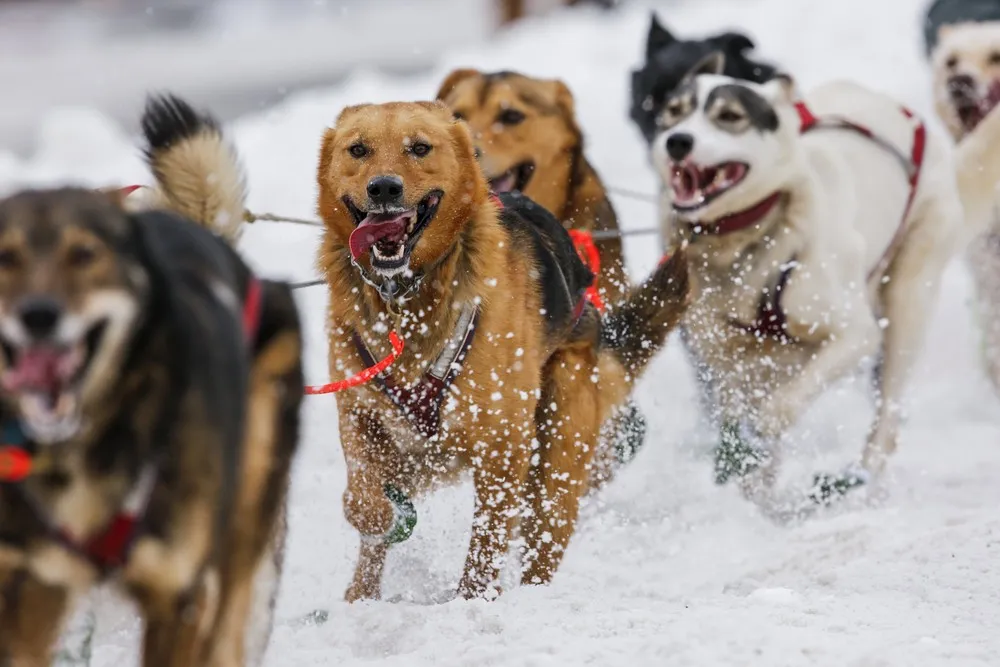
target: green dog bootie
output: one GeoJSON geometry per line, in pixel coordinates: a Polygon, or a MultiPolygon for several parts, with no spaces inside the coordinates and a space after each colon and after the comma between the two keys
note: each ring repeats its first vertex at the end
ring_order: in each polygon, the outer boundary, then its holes
{"type": "Polygon", "coordinates": [[[836,475],[825,473],[819,473],[814,475],[812,488],[809,493],[809,498],[818,505],[826,506],[846,495],[851,490],[867,484],[870,476],[866,470],[858,467],[850,467],[836,475]]]}
{"type": "Polygon", "coordinates": [[[766,463],[769,457],[766,451],[757,447],[747,444],[739,432],[739,426],[734,423],[728,423],[722,427],[720,441],[714,452],[715,464],[715,482],[719,485],[724,485],[734,476],[740,477],[745,475],[766,463]]]}
{"type": "Polygon", "coordinates": [[[384,537],[384,541],[389,544],[395,544],[407,540],[412,534],[417,521],[417,513],[413,504],[405,494],[392,484],[385,484],[384,493],[393,505],[393,524],[384,537]]]}
{"type": "Polygon", "coordinates": [[[613,436],[614,449],[618,463],[622,465],[629,463],[637,454],[644,444],[647,430],[647,420],[633,401],[629,401],[618,411],[614,418],[615,430],[613,436]]]}

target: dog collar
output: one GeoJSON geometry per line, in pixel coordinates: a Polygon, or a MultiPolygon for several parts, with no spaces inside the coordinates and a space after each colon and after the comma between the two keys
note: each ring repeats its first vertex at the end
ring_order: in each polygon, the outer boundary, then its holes
{"type": "Polygon", "coordinates": [[[687,224],[689,229],[694,235],[703,235],[720,236],[745,229],[757,223],[767,215],[781,199],[783,193],[778,191],[745,210],[728,215],[709,223],[700,222],[687,224]]]}

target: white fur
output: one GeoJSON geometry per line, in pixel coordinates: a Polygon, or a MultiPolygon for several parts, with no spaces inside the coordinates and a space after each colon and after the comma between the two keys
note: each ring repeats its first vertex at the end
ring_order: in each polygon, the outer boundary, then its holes
{"type": "MultiPolygon", "coordinates": [[[[744,420],[769,443],[775,442],[828,384],[880,351],[884,357],[882,391],[863,461],[865,469],[877,474],[896,445],[900,403],[913,360],[920,347],[943,267],[955,251],[961,232],[961,215],[953,172],[940,139],[929,134],[919,189],[905,225],[905,235],[888,270],[867,280],[897,233],[909,191],[908,175],[897,158],[873,142],[848,130],[820,128],[801,136],[798,115],[780,84],[749,86],[771,101],[780,116],[779,130],[734,135],[715,127],[701,111],[707,90],[730,79],[717,76],[699,76],[699,109],[667,132],[684,131],[696,136],[692,160],[703,165],[738,159],[752,165],[746,179],[698,211],[697,221],[707,223],[749,208],[777,190],[788,193],[788,206],[774,210],[759,226],[717,237],[695,237],[689,250],[699,292],[684,322],[685,338],[696,359],[712,372],[711,394],[723,420],[744,420]],[[763,291],[772,289],[782,266],[795,257],[798,263],[780,301],[796,342],[784,346],[759,343],[730,323],[732,317],[749,324],[754,320],[763,291]]],[[[895,101],[849,82],[830,83],[812,92],[805,100],[816,117],[844,116],[871,130],[909,156],[913,144],[915,121],[908,119],[895,101]]],[[[668,185],[664,222],[670,232],[677,222],[669,206],[668,185]]],[[[663,174],[670,174],[662,150],[653,156],[663,174]]]]}

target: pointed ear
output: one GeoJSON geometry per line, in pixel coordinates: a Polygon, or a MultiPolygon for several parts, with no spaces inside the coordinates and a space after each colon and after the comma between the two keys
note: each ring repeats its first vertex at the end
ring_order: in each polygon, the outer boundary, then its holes
{"type": "Polygon", "coordinates": [[[675,37],[659,22],[655,12],[651,12],[651,20],[647,38],[646,55],[647,59],[651,58],[655,53],[676,41],[675,37]]]}
{"type": "Polygon", "coordinates": [[[728,32],[718,36],[714,41],[728,54],[740,54],[744,51],[755,49],[755,43],[747,36],[741,33],[732,32],[728,32]]]}
{"type": "Polygon", "coordinates": [[[442,83],[435,98],[442,101],[447,98],[458,84],[467,79],[472,77],[481,75],[481,72],[475,69],[464,68],[452,71],[445,79],[442,83]]]}
{"type": "Polygon", "coordinates": [[[799,97],[797,85],[792,76],[784,73],[776,73],[770,80],[762,85],[768,97],[772,102],[794,103],[799,97]]]}
{"type": "Polygon", "coordinates": [[[682,84],[690,83],[693,79],[699,75],[706,74],[722,74],[725,67],[725,56],[722,51],[713,51],[704,57],[695,64],[682,79],[682,84]]]}
{"type": "Polygon", "coordinates": [[[566,120],[571,123],[575,123],[575,101],[571,91],[562,80],[551,80],[550,85],[552,89],[553,97],[555,103],[566,120]]]}

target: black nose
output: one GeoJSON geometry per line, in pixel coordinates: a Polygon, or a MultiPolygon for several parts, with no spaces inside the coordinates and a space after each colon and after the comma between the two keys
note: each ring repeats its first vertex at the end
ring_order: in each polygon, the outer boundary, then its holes
{"type": "Polygon", "coordinates": [[[964,74],[950,76],[947,82],[948,91],[952,98],[961,99],[974,98],[976,95],[976,81],[972,76],[964,74]]]}
{"type": "Polygon", "coordinates": [[[372,179],[367,186],[367,192],[372,203],[378,205],[397,205],[401,203],[403,192],[403,183],[398,177],[392,176],[379,176],[372,179]]]}
{"type": "Polygon", "coordinates": [[[30,336],[36,339],[48,338],[54,333],[60,319],[62,310],[59,304],[53,300],[46,298],[35,298],[23,303],[19,310],[19,316],[24,327],[30,336]]]}
{"type": "Polygon", "coordinates": [[[685,133],[675,133],[667,137],[666,142],[666,150],[671,159],[675,161],[681,161],[687,157],[691,152],[694,146],[694,138],[691,134],[685,133]]]}

